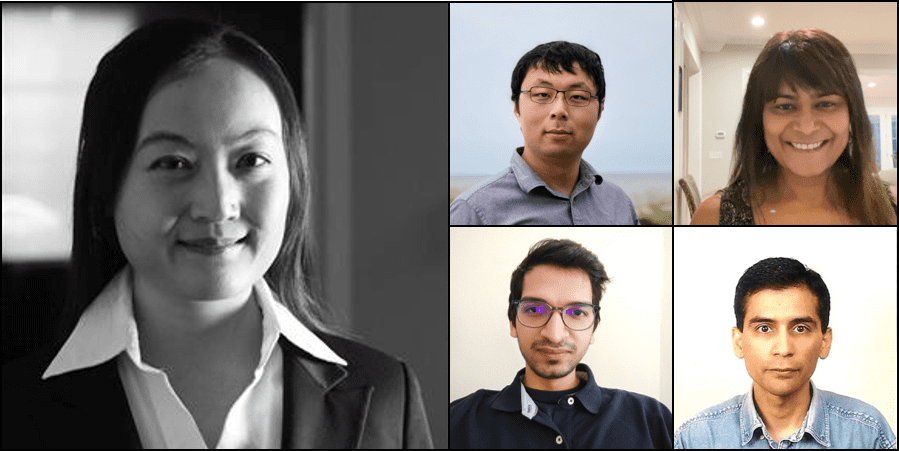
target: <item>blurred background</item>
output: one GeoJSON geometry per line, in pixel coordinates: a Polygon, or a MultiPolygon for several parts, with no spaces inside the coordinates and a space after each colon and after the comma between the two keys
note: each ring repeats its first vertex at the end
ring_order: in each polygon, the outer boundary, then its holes
{"type": "Polygon", "coordinates": [[[71,243],[72,201],[81,111],[87,87],[101,57],[132,30],[157,18],[175,17],[225,20],[257,39],[282,65],[291,81],[309,126],[310,157],[313,168],[315,233],[318,239],[325,300],[344,316],[341,321],[369,344],[409,362],[420,379],[436,448],[447,448],[445,400],[448,368],[446,303],[448,251],[444,181],[447,158],[448,11],[446,5],[346,4],[310,4],[280,3],[259,8],[244,3],[154,4],[2,4],[2,182],[3,362],[22,356],[54,338],[56,316],[65,294],[65,280],[71,243]],[[410,321],[406,312],[412,304],[434,321],[410,321]],[[374,87],[394,86],[402,95],[374,87]]]}
{"type": "MultiPolygon", "coordinates": [[[[674,176],[676,182],[683,178],[697,205],[727,185],[731,170],[735,130],[739,121],[745,89],[752,66],[768,40],[777,32],[813,27],[824,30],[841,41],[851,54],[861,82],[865,103],[874,134],[878,175],[888,184],[896,186],[897,44],[897,2],[841,2],[811,3],[774,2],[674,2],[674,90],[677,96],[673,105],[674,129],[674,176]]],[[[675,225],[688,224],[692,214],[682,187],[676,186],[675,225]]]]}
{"type": "Polygon", "coordinates": [[[559,40],[581,44],[598,53],[602,61],[606,83],[605,107],[591,142],[582,155],[604,178],[620,186],[631,199],[642,224],[671,224],[671,121],[667,111],[654,109],[671,103],[671,79],[667,72],[671,62],[671,4],[606,4],[602,3],[548,4],[513,4],[450,3],[450,201],[485,178],[508,168],[514,148],[525,145],[514,113],[510,85],[513,69],[521,57],[539,44],[559,40]]]}

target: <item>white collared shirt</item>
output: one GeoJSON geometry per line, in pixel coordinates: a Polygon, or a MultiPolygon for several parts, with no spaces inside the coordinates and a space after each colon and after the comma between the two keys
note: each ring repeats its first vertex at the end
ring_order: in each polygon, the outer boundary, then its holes
{"type": "MultiPolygon", "coordinates": [[[[44,373],[43,379],[68,372],[97,365],[116,357],[118,370],[142,445],[146,448],[207,448],[197,424],[170,384],[166,372],[142,362],[137,328],[133,312],[132,269],[127,265],[107,285],[81,316],[76,327],[44,373]]],[[[282,432],[283,392],[283,369],[282,352],[277,343],[281,335],[306,352],[322,360],[346,366],[346,362],[292,315],[286,307],[276,300],[263,278],[252,287],[262,314],[262,346],[252,382],[247,386],[229,410],[216,448],[280,448],[282,432]]]]}

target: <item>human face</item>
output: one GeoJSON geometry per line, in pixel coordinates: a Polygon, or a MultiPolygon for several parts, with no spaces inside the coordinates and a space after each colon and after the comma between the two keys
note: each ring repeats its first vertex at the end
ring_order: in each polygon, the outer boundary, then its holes
{"type": "Polygon", "coordinates": [[[766,146],[782,169],[800,177],[814,177],[827,173],[847,146],[849,135],[849,115],[847,101],[841,96],[836,94],[820,96],[815,92],[798,88],[794,91],[784,84],[779,91],[781,96],[765,105],[763,112],[763,122],[766,146]],[[824,142],[819,147],[811,149],[798,148],[793,144],[814,145],[824,142]]]}
{"type": "Polygon", "coordinates": [[[281,133],[281,117],[276,99],[265,83],[250,70],[230,60],[216,58],[205,62],[197,72],[157,88],[145,106],[139,127],[137,144],[116,205],[115,222],[119,242],[138,279],[176,298],[208,300],[232,297],[247,291],[268,269],[279,251],[284,232],[289,196],[288,168],[281,133]]]}
{"type": "MultiPolygon", "coordinates": [[[[516,319],[515,323],[510,323],[512,337],[517,338],[520,350],[526,362],[526,377],[537,376],[537,380],[551,380],[565,377],[572,373],[585,354],[590,344],[594,342],[593,327],[580,331],[573,331],[564,324],[559,313],[555,310],[548,323],[540,328],[525,327],[516,319]]],[[[592,304],[592,289],[589,278],[585,271],[575,268],[564,268],[548,265],[539,265],[534,267],[525,274],[523,282],[522,298],[540,299],[554,307],[561,307],[574,303],[592,304]]]]}
{"type": "Polygon", "coordinates": [[[819,358],[823,359],[828,356],[832,337],[830,328],[823,334],[817,311],[818,302],[816,296],[805,286],[779,290],[769,289],[761,290],[747,298],[743,332],[733,327],[733,348],[737,357],[744,359],[747,370],[753,380],[755,391],[784,398],[808,389],[808,383],[815,370],[819,358]]]}
{"type": "MultiPolygon", "coordinates": [[[[558,93],[552,104],[539,104],[532,101],[529,93],[522,93],[519,99],[519,108],[513,110],[520,124],[525,143],[524,152],[540,159],[579,158],[592,138],[604,104],[594,99],[585,107],[575,107],[568,105],[562,93],[558,93]]],[[[576,62],[573,66],[574,73],[563,71],[557,74],[549,72],[539,66],[530,70],[522,83],[521,90],[529,90],[535,86],[545,86],[560,90],[585,90],[596,96],[597,90],[591,79],[576,62]]]]}

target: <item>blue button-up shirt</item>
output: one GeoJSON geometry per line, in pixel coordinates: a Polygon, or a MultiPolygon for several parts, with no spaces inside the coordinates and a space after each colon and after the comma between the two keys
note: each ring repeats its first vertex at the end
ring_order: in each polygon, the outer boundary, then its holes
{"type": "Polygon", "coordinates": [[[784,449],[788,448],[807,449],[811,448],[864,449],[896,449],[896,438],[884,417],[875,407],[856,399],[817,389],[812,382],[812,396],[808,412],[801,427],[792,434],[777,443],[772,439],[754,404],[752,390],[701,412],[684,423],[675,434],[675,448],[727,448],[784,449]]]}
{"type": "Polygon", "coordinates": [[[586,162],[581,159],[578,179],[570,197],[549,187],[520,156],[524,147],[519,147],[513,154],[510,167],[474,186],[457,197],[450,206],[450,225],[507,225],[530,224],[563,225],[639,225],[638,219],[632,202],[620,187],[604,179],[586,162]]]}
{"type": "MultiPolygon", "coordinates": [[[[577,364],[576,375],[583,381],[578,388],[562,395],[550,406],[546,405],[547,399],[533,399],[521,382],[525,369],[519,371],[512,383],[501,391],[481,390],[450,403],[450,448],[490,448],[494,449],[553,448],[561,449],[572,448],[672,448],[673,418],[671,411],[662,403],[650,397],[622,390],[598,387],[591,371],[586,364],[577,364]]],[[[544,395],[557,392],[543,392],[544,395]]]]}

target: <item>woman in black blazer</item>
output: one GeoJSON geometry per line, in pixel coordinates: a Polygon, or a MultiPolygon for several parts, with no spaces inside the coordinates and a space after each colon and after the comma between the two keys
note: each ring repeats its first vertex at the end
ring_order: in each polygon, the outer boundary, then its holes
{"type": "Polygon", "coordinates": [[[165,20],[137,29],[102,58],[85,99],[75,187],[72,292],[62,326],[62,342],[3,368],[3,447],[253,447],[368,448],[433,447],[417,380],[406,363],[361,344],[325,324],[312,290],[309,217],[310,183],[302,121],[291,86],[275,60],[252,38],[228,26],[183,20],[165,20]]]}

